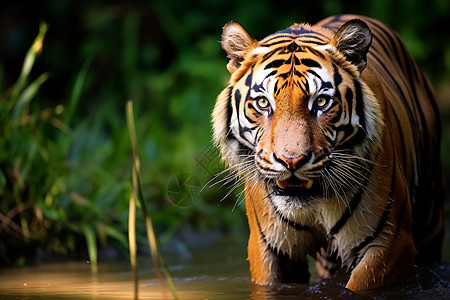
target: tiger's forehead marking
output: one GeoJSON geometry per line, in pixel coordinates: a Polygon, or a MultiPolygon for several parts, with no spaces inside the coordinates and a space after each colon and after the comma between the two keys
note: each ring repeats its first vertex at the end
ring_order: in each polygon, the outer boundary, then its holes
{"type": "Polygon", "coordinates": [[[331,39],[325,33],[314,30],[308,25],[304,24],[296,24],[286,29],[277,32],[268,36],[261,41],[261,45],[269,47],[274,46],[287,42],[297,41],[302,43],[309,44],[324,45],[329,43],[331,39]]]}
{"type": "Polygon", "coordinates": [[[321,60],[326,60],[323,50],[318,50],[316,46],[308,45],[306,46],[291,38],[288,43],[284,43],[276,48],[265,53],[255,69],[254,83],[259,89],[266,78],[273,78],[270,85],[265,85],[271,88],[270,92],[276,97],[287,91],[293,92],[297,90],[305,97],[309,97],[322,86],[329,83],[328,77],[321,60]],[[321,83],[316,83],[318,79],[321,83]]]}
{"type": "Polygon", "coordinates": [[[246,80],[249,89],[246,99],[255,99],[259,97],[264,97],[268,99],[275,111],[277,99],[294,98],[299,100],[303,99],[307,101],[314,96],[320,91],[324,91],[328,92],[332,86],[330,77],[327,71],[323,68],[321,60],[326,60],[326,50],[330,45],[330,39],[326,34],[313,30],[309,25],[303,24],[301,25],[294,25],[284,30],[272,34],[261,40],[255,48],[251,50],[250,55],[257,59],[252,68],[250,75],[246,80]]]}

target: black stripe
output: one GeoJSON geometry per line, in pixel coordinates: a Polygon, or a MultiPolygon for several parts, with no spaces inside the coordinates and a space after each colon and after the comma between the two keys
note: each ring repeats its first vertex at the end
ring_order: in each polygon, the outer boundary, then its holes
{"type": "MultiPolygon", "coordinates": [[[[311,32],[314,34],[301,34],[301,32],[298,36],[298,38],[307,39],[307,38],[311,39],[318,40],[321,42],[325,42],[324,37],[327,41],[329,38],[321,34],[316,32],[311,32]],[[317,34],[321,36],[314,35],[317,34]]],[[[317,41],[316,41],[310,41],[308,42],[317,43],[317,41]]],[[[303,41],[302,39],[302,42],[307,42],[308,40],[303,41]]]]}
{"type": "Polygon", "coordinates": [[[291,71],[287,71],[289,72],[281,73],[279,74],[278,77],[284,79],[282,80],[286,80],[292,73],[291,71]]]}
{"type": "MultiPolygon", "coordinates": [[[[260,169],[264,171],[271,172],[273,172],[273,170],[269,168],[265,167],[262,165],[261,164],[257,159],[255,162],[255,163],[258,167],[260,169]]],[[[267,162],[267,160],[263,159],[261,160],[263,160],[267,162]]]]}
{"type": "Polygon", "coordinates": [[[274,55],[278,53],[276,52],[278,52],[283,48],[277,48],[273,50],[263,55],[263,56],[262,60],[265,61],[272,57],[274,55]]]}
{"type": "Polygon", "coordinates": [[[341,76],[337,67],[334,63],[332,64],[334,73],[333,76],[334,85],[336,90],[338,90],[339,85],[342,83],[342,76],[341,76]]]}
{"type": "MultiPolygon", "coordinates": [[[[308,69],[306,72],[311,74],[318,78],[322,83],[324,82],[319,74],[317,74],[314,70],[308,69]]],[[[330,84],[329,82],[330,86],[329,88],[332,88],[331,83],[330,84]]]]}
{"type": "Polygon", "coordinates": [[[292,42],[288,45],[286,46],[286,50],[292,53],[298,50],[299,48],[298,44],[294,41],[292,42]]]}
{"type": "MultiPolygon", "coordinates": [[[[400,44],[402,53],[402,58],[403,56],[405,60],[404,62],[406,66],[406,73],[409,85],[413,98],[414,103],[413,103],[412,107],[415,113],[415,116],[419,115],[420,121],[420,127],[426,129],[421,132],[424,140],[428,140],[428,132],[427,123],[422,109],[420,109],[421,105],[419,100],[417,96],[416,88],[418,84],[414,79],[413,71],[412,68],[416,69],[409,55],[406,51],[405,47],[400,44]]],[[[413,125],[417,128],[419,124],[418,125],[416,121],[413,125]]]]}
{"type": "MultiPolygon", "coordinates": [[[[395,84],[396,90],[397,90],[403,105],[407,111],[407,113],[409,120],[409,124],[414,125],[415,121],[413,117],[413,113],[411,110],[411,108],[407,102],[407,98],[403,92],[403,91],[399,84],[394,76],[393,77],[392,71],[388,70],[388,69],[384,63],[382,63],[379,57],[375,55],[373,55],[373,56],[378,63],[379,66],[384,70],[384,74],[380,74],[385,77],[389,77],[390,81],[395,84]]],[[[383,73],[381,69],[379,73],[383,73]]],[[[415,136],[412,137],[415,139],[415,136]]]]}
{"type": "Polygon", "coordinates": [[[245,85],[249,88],[249,93],[250,91],[252,82],[253,72],[253,67],[251,71],[252,72],[250,72],[245,81],[245,85]]]}
{"type": "Polygon", "coordinates": [[[328,39],[328,37],[319,32],[308,29],[303,26],[298,26],[296,27],[289,27],[283,30],[278,31],[275,33],[268,36],[269,37],[273,35],[275,35],[275,37],[287,35],[289,38],[293,35],[299,37],[312,37],[318,39],[321,37],[324,38],[328,39]]]}
{"type": "Polygon", "coordinates": [[[264,130],[261,126],[257,131],[256,134],[256,140],[254,144],[257,145],[260,141],[262,138],[264,130]]]}
{"type": "Polygon", "coordinates": [[[359,262],[359,255],[360,251],[366,247],[366,246],[377,238],[384,226],[385,226],[387,217],[391,210],[392,203],[393,203],[392,199],[389,199],[387,204],[384,210],[382,215],[379,220],[378,224],[374,232],[370,235],[365,238],[361,243],[354,247],[351,251],[355,257],[355,259],[352,265],[353,267],[357,265],[359,262]]]}
{"type": "MultiPolygon", "coordinates": [[[[376,239],[382,230],[386,223],[387,218],[389,213],[390,213],[393,202],[393,198],[395,182],[395,175],[397,167],[396,162],[396,153],[394,148],[393,151],[393,164],[392,169],[390,190],[388,202],[384,210],[382,215],[379,220],[376,229],[369,235],[358,245],[354,247],[351,251],[355,257],[353,262],[352,267],[356,266],[359,262],[359,252],[368,245],[368,244],[376,239]]],[[[390,130],[391,143],[394,144],[393,136],[390,130]]],[[[403,216],[403,211],[402,214],[403,216]]]]}
{"type": "Polygon", "coordinates": [[[319,78],[321,81],[321,85],[320,89],[324,90],[328,89],[332,89],[333,87],[332,83],[330,82],[323,81],[320,77],[319,78]]]}
{"type": "Polygon", "coordinates": [[[356,113],[359,117],[359,122],[361,127],[366,131],[366,121],[364,109],[364,102],[363,98],[362,89],[360,82],[355,79],[354,81],[355,91],[355,101],[356,105],[355,109],[356,113]]]}
{"type": "MultiPolygon", "coordinates": [[[[417,138],[421,135],[417,133],[417,129],[415,126],[416,121],[413,115],[413,113],[405,95],[402,90],[397,81],[393,76],[392,72],[390,72],[387,68],[380,60],[377,56],[374,56],[378,63],[378,66],[384,69],[379,71],[382,75],[382,76],[389,77],[392,83],[394,83],[397,89],[399,97],[404,108],[405,108],[408,119],[408,124],[413,132],[412,136],[415,152],[417,155],[418,143],[417,138]],[[384,74],[383,74],[383,70],[384,70],[384,74]]],[[[386,101],[392,106],[392,100],[386,101]]],[[[395,111],[393,107],[391,106],[391,111],[395,111]]],[[[403,130],[398,130],[401,131],[403,134],[403,130]]],[[[398,117],[396,121],[399,121],[398,117]]],[[[404,151],[404,157],[406,154],[404,151]]],[[[405,166],[405,161],[404,164],[405,166]]]]}
{"type": "Polygon", "coordinates": [[[310,59],[303,59],[302,58],[301,63],[304,65],[311,68],[322,68],[321,65],[314,60],[310,59]]]}
{"type": "Polygon", "coordinates": [[[389,102],[388,101],[388,105],[390,109],[390,110],[394,116],[395,120],[395,121],[397,124],[398,131],[400,135],[401,149],[403,156],[402,166],[406,166],[406,147],[407,147],[403,132],[400,121],[396,112],[392,106],[393,105],[389,102]]]}
{"type": "Polygon", "coordinates": [[[325,59],[325,57],[322,53],[311,47],[307,46],[303,46],[304,50],[305,48],[313,54],[321,58],[321,59],[325,59]]]}
{"type": "Polygon", "coordinates": [[[270,245],[266,239],[266,237],[263,231],[262,230],[258,217],[257,213],[256,212],[256,208],[253,206],[254,213],[258,228],[261,235],[265,243],[270,246],[270,245]]]}
{"type": "MultiPolygon", "coordinates": [[[[406,51],[404,46],[401,48],[403,57],[406,59],[408,58],[408,61],[405,62],[407,69],[406,71],[407,73],[409,84],[413,96],[413,100],[415,104],[413,107],[416,116],[418,115],[420,119],[420,128],[422,128],[421,132],[422,140],[427,142],[429,139],[429,132],[425,116],[421,108],[421,104],[418,98],[417,93],[417,88],[418,82],[414,81],[414,76],[412,73],[412,66],[416,72],[417,70],[413,64],[409,55],[406,51]]],[[[417,128],[419,124],[418,125],[416,121],[413,125],[416,129],[416,133],[418,132],[417,128]]],[[[417,157],[420,157],[419,149],[416,148],[417,157]]],[[[424,81],[423,85],[427,84],[424,81]]],[[[420,160],[418,163],[420,164],[420,160]]]]}
{"type": "Polygon", "coordinates": [[[352,92],[351,88],[347,88],[347,89],[345,92],[345,96],[344,96],[347,103],[347,110],[349,119],[349,123],[351,123],[353,103],[353,90],[352,92]]]}
{"type": "MultiPolygon", "coordinates": [[[[342,77],[339,73],[337,66],[333,63],[333,65],[332,63],[334,75],[333,73],[333,79],[335,90],[335,92],[334,97],[337,98],[342,104],[342,101],[341,94],[339,90],[339,86],[342,82],[342,77]]],[[[342,105],[341,104],[340,113],[336,116],[339,116],[339,119],[336,121],[331,123],[337,123],[338,122],[343,112],[342,107],[342,105]]]]}
{"type": "Polygon", "coordinates": [[[267,60],[276,54],[280,49],[278,48],[275,49],[268,52],[263,55],[262,60],[263,61],[267,60]]]}
{"type": "Polygon", "coordinates": [[[340,219],[338,221],[330,230],[328,234],[330,236],[336,235],[342,228],[359,205],[362,198],[362,196],[367,186],[369,179],[371,176],[374,165],[370,165],[370,169],[368,172],[368,176],[365,176],[364,182],[360,185],[358,190],[356,194],[353,199],[347,207],[345,211],[342,215],[340,219]]]}
{"type": "Polygon", "coordinates": [[[305,95],[308,95],[309,93],[309,85],[307,80],[305,79],[307,78],[301,77],[300,80],[302,81],[298,81],[299,84],[298,85],[299,87],[305,95]]]}
{"type": "Polygon", "coordinates": [[[349,124],[347,125],[342,125],[337,128],[337,131],[343,131],[345,139],[344,139],[343,143],[340,144],[335,147],[335,150],[340,150],[351,149],[365,141],[366,133],[363,129],[362,131],[360,126],[353,126],[349,124]]]}
{"type": "MultiPolygon", "coordinates": [[[[261,154],[263,151],[263,149],[262,149],[257,153],[257,157],[265,162],[269,164],[272,164],[272,162],[267,159],[266,158],[261,156],[261,154]]],[[[272,169],[266,168],[263,169],[267,170],[271,170],[272,169]]]]}
{"type": "Polygon", "coordinates": [[[339,104],[338,101],[334,101],[332,105],[329,110],[330,110],[336,106],[338,106],[338,111],[337,111],[335,116],[330,120],[330,124],[335,124],[333,126],[333,130],[337,129],[336,128],[335,125],[336,124],[338,123],[341,118],[343,109],[342,105],[337,105],[339,104]]]}
{"type": "MultiPolygon", "coordinates": [[[[372,32],[374,32],[373,36],[374,40],[376,40],[383,50],[385,52],[386,56],[390,57],[391,55],[391,51],[389,51],[386,47],[386,45],[389,45],[394,46],[387,41],[385,37],[386,33],[385,31],[379,29],[379,26],[371,22],[370,23],[370,28],[372,32]],[[384,32],[384,36],[383,34],[384,32]]],[[[373,46],[376,43],[372,43],[373,46]]],[[[369,49],[369,53],[371,52],[369,49]]]]}
{"type": "MultiPolygon", "coordinates": [[[[245,119],[250,123],[252,124],[256,124],[257,122],[257,121],[250,118],[251,117],[246,114],[244,114],[245,119]]],[[[257,125],[251,128],[252,130],[256,128],[257,127],[258,127],[257,125]]],[[[249,104],[249,108],[250,106],[254,109],[253,105],[249,104]]]]}
{"type": "Polygon", "coordinates": [[[232,94],[233,88],[232,86],[228,86],[227,89],[227,128],[230,128],[231,123],[232,109],[232,94]]]}
{"type": "Polygon", "coordinates": [[[328,234],[330,236],[336,235],[349,219],[353,212],[358,206],[361,200],[364,189],[360,188],[358,191],[357,195],[353,199],[342,215],[340,219],[338,221],[330,230],[328,234]]]}
{"type": "Polygon", "coordinates": [[[236,89],[234,94],[235,104],[236,104],[235,106],[238,111],[240,104],[240,103],[242,96],[239,89],[236,89]]]}
{"type": "MultiPolygon", "coordinates": [[[[383,27],[375,23],[371,23],[383,33],[387,38],[390,42],[386,43],[392,46],[392,51],[390,55],[388,54],[392,61],[397,62],[399,66],[401,66],[402,58],[407,58],[408,56],[405,51],[404,47],[401,47],[401,42],[398,36],[390,33],[383,27]],[[393,53],[395,56],[395,60],[391,58],[393,53]],[[402,53],[399,52],[399,48],[403,49],[402,53]]],[[[417,154],[418,147],[418,143],[415,137],[418,136],[417,122],[416,117],[412,116],[417,116],[418,112],[417,111],[418,103],[414,88],[415,86],[414,82],[410,82],[410,87],[408,90],[412,93],[415,99],[410,99],[416,102],[416,106],[412,105],[408,102],[409,96],[408,98],[403,94],[402,89],[398,87],[401,94],[403,98],[403,104],[409,111],[408,115],[410,120],[410,124],[414,134],[413,134],[415,149],[417,154]]],[[[392,77],[392,72],[388,72],[389,76],[391,77],[393,82],[398,86],[397,80],[392,77]]],[[[407,69],[407,73],[411,73],[409,63],[405,62],[407,69]]],[[[382,66],[386,69],[386,67],[381,63],[376,55],[373,56],[379,61],[382,66]]],[[[425,117],[421,116],[422,123],[425,117]]],[[[384,43],[379,43],[382,45],[384,43]]]]}
{"type": "Polygon", "coordinates": [[[312,232],[312,231],[311,227],[304,225],[299,224],[284,217],[282,217],[282,220],[288,224],[288,225],[296,230],[303,231],[307,231],[312,232]]]}
{"type": "Polygon", "coordinates": [[[396,61],[399,62],[401,61],[400,57],[400,53],[399,53],[397,48],[395,47],[396,43],[392,36],[391,32],[388,32],[384,26],[380,26],[380,25],[376,23],[370,22],[371,25],[379,29],[379,31],[381,31],[388,40],[388,42],[382,43],[380,41],[380,44],[392,45],[392,50],[391,55],[389,55],[387,56],[391,58],[392,61],[392,54],[396,55],[395,56],[396,61]]]}
{"type": "Polygon", "coordinates": [[[281,90],[279,89],[279,85],[278,87],[280,81],[277,80],[274,87],[274,94],[275,98],[278,97],[281,90]]]}
{"type": "Polygon", "coordinates": [[[278,45],[284,43],[290,43],[294,38],[291,36],[283,36],[279,35],[281,36],[276,36],[272,38],[268,39],[267,40],[263,39],[261,46],[268,47],[275,46],[273,45],[278,45]],[[281,39],[284,38],[283,40],[277,41],[270,43],[269,42],[274,40],[277,39],[281,39]]]}
{"type": "Polygon", "coordinates": [[[267,78],[272,76],[276,74],[277,72],[277,70],[273,70],[273,71],[269,73],[266,77],[267,78]]]}
{"type": "Polygon", "coordinates": [[[291,62],[289,61],[288,63],[286,60],[282,59],[277,59],[279,60],[274,60],[266,65],[264,68],[264,70],[266,70],[272,68],[278,68],[283,65],[291,62]]]}
{"type": "Polygon", "coordinates": [[[305,40],[301,39],[301,43],[304,44],[308,44],[321,45],[325,45],[329,43],[329,40],[323,41],[325,40],[318,40],[320,41],[314,40],[305,40]]]}
{"type": "MultiPolygon", "coordinates": [[[[240,138],[241,138],[246,141],[250,144],[253,145],[253,143],[244,136],[245,131],[246,132],[252,132],[252,130],[253,129],[242,126],[240,118],[240,108],[242,97],[241,92],[237,89],[236,88],[235,95],[235,103],[236,113],[238,125],[239,134],[240,138]]],[[[250,98],[251,82],[252,84],[253,68],[245,80],[245,84],[249,89],[249,90],[246,96],[246,101],[250,98]]],[[[245,114],[244,117],[246,117],[245,114]]]]}
{"type": "MultiPolygon", "coordinates": [[[[308,231],[312,233],[314,233],[313,232],[312,228],[298,224],[292,221],[288,220],[281,216],[275,207],[275,212],[280,215],[281,219],[285,222],[290,226],[297,230],[302,231],[308,231]]],[[[253,207],[255,217],[259,231],[265,243],[273,249],[276,249],[276,247],[275,247],[268,242],[264,233],[261,227],[255,207],[253,207]]]]}
{"type": "MultiPolygon", "coordinates": [[[[239,133],[242,137],[241,131],[240,116],[239,112],[240,108],[240,104],[242,96],[239,89],[236,89],[234,95],[234,100],[236,112],[236,116],[239,128],[239,133]]],[[[252,74],[248,75],[251,76],[251,75],[252,74]]]]}

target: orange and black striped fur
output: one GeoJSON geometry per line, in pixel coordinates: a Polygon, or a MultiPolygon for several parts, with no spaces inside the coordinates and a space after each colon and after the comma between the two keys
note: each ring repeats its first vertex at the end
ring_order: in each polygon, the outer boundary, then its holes
{"type": "Polygon", "coordinates": [[[356,291],[382,286],[405,277],[417,260],[431,262],[440,260],[443,234],[443,186],[440,161],[440,143],[441,129],[438,109],[432,87],[411,57],[397,34],[378,21],[364,17],[343,15],[328,18],[315,25],[296,24],[256,42],[237,22],[229,22],[223,29],[222,46],[230,59],[227,67],[231,74],[229,84],[219,96],[213,112],[214,139],[220,148],[222,158],[238,177],[245,180],[245,199],[250,230],[248,257],[253,282],[266,285],[282,282],[308,282],[310,276],[306,258],[308,254],[315,258],[318,274],[322,277],[330,276],[339,267],[351,272],[346,288],[356,291]]]}

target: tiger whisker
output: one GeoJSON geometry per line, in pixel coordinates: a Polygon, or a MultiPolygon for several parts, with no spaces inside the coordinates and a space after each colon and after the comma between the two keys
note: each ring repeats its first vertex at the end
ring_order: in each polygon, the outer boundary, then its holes
{"type": "Polygon", "coordinates": [[[331,154],[334,156],[339,156],[341,157],[355,159],[375,166],[386,167],[385,165],[382,165],[370,159],[361,157],[356,155],[347,153],[349,151],[345,152],[345,150],[334,150],[331,154]]]}
{"type": "MultiPolygon", "coordinates": [[[[257,185],[259,190],[262,183],[262,182],[258,180],[258,175],[256,172],[251,180],[256,179],[256,180],[252,185],[249,194],[251,195],[256,187],[257,185]]],[[[250,186],[245,187],[238,196],[234,206],[233,209],[234,212],[235,207],[239,205],[245,200],[245,196],[242,198],[244,199],[239,201],[239,200],[242,196],[250,187],[250,186]]]]}
{"type": "Polygon", "coordinates": [[[214,176],[214,177],[205,184],[201,190],[201,193],[206,187],[210,188],[220,183],[223,179],[219,181],[212,184],[211,183],[218,178],[224,174],[228,172],[230,172],[230,174],[225,178],[232,177],[236,177],[236,173],[231,172],[234,171],[240,172],[239,167],[244,166],[247,164],[252,164],[252,161],[248,160],[249,161],[244,160],[244,161],[240,163],[229,167],[221,171],[215,175],[214,176]]]}
{"type": "Polygon", "coordinates": [[[345,176],[347,184],[354,186],[347,180],[349,179],[354,183],[363,188],[364,188],[364,192],[367,196],[369,194],[366,192],[369,192],[374,196],[380,199],[378,195],[367,186],[360,182],[360,177],[364,178],[367,182],[369,180],[368,177],[364,174],[353,168],[345,164],[349,161],[339,161],[339,171],[345,176]]]}

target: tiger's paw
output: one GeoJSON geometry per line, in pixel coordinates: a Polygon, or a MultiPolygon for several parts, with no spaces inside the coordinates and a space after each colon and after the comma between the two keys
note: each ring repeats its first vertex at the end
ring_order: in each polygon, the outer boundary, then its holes
{"type": "Polygon", "coordinates": [[[316,253],[316,262],[315,260],[317,274],[321,279],[329,278],[334,275],[337,270],[341,268],[341,264],[338,260],[335,254],[331,254],[331,256],[323,247],[319,250],[321,251],[316,253]]]}

